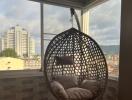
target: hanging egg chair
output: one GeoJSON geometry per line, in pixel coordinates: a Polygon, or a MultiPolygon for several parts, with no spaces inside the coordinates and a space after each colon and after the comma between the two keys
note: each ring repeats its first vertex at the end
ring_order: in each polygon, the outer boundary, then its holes
{"type": "MultiPolygon", "coordinates": [[[[100,100],[102,97],[106,87],[108,77],[108,73],[106,61],[105,57],[101,49],[95,40],[93,39],[89,36],[74,28],[70,28],[54,37],[49,44],[46,50],[44,60],[44,74],[46,78],[46,82],[52,94],[59,100],[100,100]]],[[[74,10],[75,9],[71,9],[72,14],[76,16],[75,17],[77,21],[78,26],[79,26],[79,22],[76,14],[74,10]]]]}

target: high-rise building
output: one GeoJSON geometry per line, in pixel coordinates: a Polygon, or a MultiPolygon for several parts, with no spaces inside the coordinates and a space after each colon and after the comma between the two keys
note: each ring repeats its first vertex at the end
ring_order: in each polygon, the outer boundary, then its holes
{"type": "Polygon", "coordinates": [[[4,48],[4,41],[3,43],[4,39],[2,38],[0,38],[0,53],[4,48]]]}
{"type": "Polygon", "coordinates": [[[16,27],[12,27],[6,32],[5,32],[1,38],[0,43],[0,47],[1,51],[6,49],[7,48],[11,48],[15,50],[18,55],[18,56],[23,57],[29,57],[35,54],[35,43],[34,39],[30,36],[29,32],[25,30],[25,29],[18,25],[14,26],[16,27]]]}

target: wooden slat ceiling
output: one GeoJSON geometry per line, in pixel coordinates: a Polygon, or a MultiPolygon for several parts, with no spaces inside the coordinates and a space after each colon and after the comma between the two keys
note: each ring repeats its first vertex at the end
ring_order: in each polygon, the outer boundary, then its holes
{"type": "Polygon", "coordinates": [[[54,5],[62,6],[66,7],[70,7],[74,8],[81,9],[94,6],[95,5],[97,5],[103,2],[108,1],[106,0],[29,0],[31,1],[40,2],[54,5]]]}

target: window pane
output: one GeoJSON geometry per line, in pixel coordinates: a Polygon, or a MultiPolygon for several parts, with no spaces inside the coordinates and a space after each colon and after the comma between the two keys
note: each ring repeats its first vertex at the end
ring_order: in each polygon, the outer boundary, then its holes
{"type": "Polygon", "coordinates": [[[100,45],[106,57],[107,62],[108,66],[109,76],[119,77],[119,54],[120,36],[120,25],[121,7],[121,1],[119,0],[110,0],[105,3],[98,6],[90,10],[90,33],[89,35],[95,39],[100,45]]]}
{"type": "Polygon", "coordinates": [[[41,4],[26,0],[1,0],[0,3],[0,28],[0,52],[0,70],[20,70],[35,69],[39,69],[40,67],[40,24],[40,5],[41,4]]]}
{"type": "MultiPolygon", "coordinates": [[[[68,8],[57,6],[52,5],[44,4],[44,34],[45,32],[44,37],[44,50],[46,50],[47,46],[53,37],[62,32],[66,30],[67,30],[72,27],[77,28],[77,26],[74,16],[73,19],[73,24],[72,26],[71,15],[70,8],[68,8]]],[[[77,14],[78,14],[79,20],[79,22],[81,18],[81,14],[80,10],[76,10],[77,14]]]]}

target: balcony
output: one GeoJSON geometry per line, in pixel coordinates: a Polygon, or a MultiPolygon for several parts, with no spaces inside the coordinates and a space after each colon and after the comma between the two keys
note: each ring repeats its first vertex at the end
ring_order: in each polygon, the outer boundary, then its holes
{"type": "MultiPolygon", "coordinates": [[[[43,73],[38,71],[4,71],[0,73],[0,100],[55,100],[55,99],[51,94],[47,88],[44,78],[43,73]]],[[[108,85],[106,91],[104,95],[104,100],[117,100],[118,92],[118,80],[115,78],[109,78],[108,83],[108,85]]]]}
{"type": "MultiPolygon", "coordinates": [[[[132,20],[131,21],[132,15],[131,8],[132,10],[131,1],[129,0],[122,0],[122,4],[121,27],[121,32],[120,55],[120,75],[119,79],[120,81],[120,85],[118,86],[119,83],[118,79],[114,77],[109,77],[108,82],[108,84],[105,93],[103,97],[104,100],[116,100],[119,98],[119,100],[131,100],[132,86],[132,82],[129,82],[132,80],[130,76],[132,76],[132,65],[131,61],[132,55],[132,43],[132,30],[131,26],[132,20]],[[118,91],[120,94],[120,96],[119,96],[118,95],[118,91]],[[120,92],[118,88],[118,87],[120,88],[120,92]]],[[[1,71],[0,74],[0,100],[53,100],[55,99],[51,94],[48,89],[47,89],[45,80],[42,72],[35,70],[31,71],[1,71]]],[[[87,10],[100,4],[108,0],[84,0],[83,2],[80,0],[32,0],[30,1],[35,1],[43,3],[51,4],[66,7],[71,7],[79,9],[83,11],[85,16],[86,9],[87,10]]],[[[87,32],[87,29],[83,28],[87,25],[86,24],[82,22],[82,28],[84,32],[87,32]]],[[[43,19],[41,19],[41,34],[43,34],[43,19]]],[[[42,53],[41,58],[43,58],[43,54],[42,53]]],[[[44,50],[42,46],[42,51],[44,50]]],[[[42,35],[41,38],[42,39],[43,39],[42,35]]],[[[82,17],[85,18],[85,17],[86,16],[82,17]]],[[[43,17],[42,15],[41,18],[43,17]]]]}

